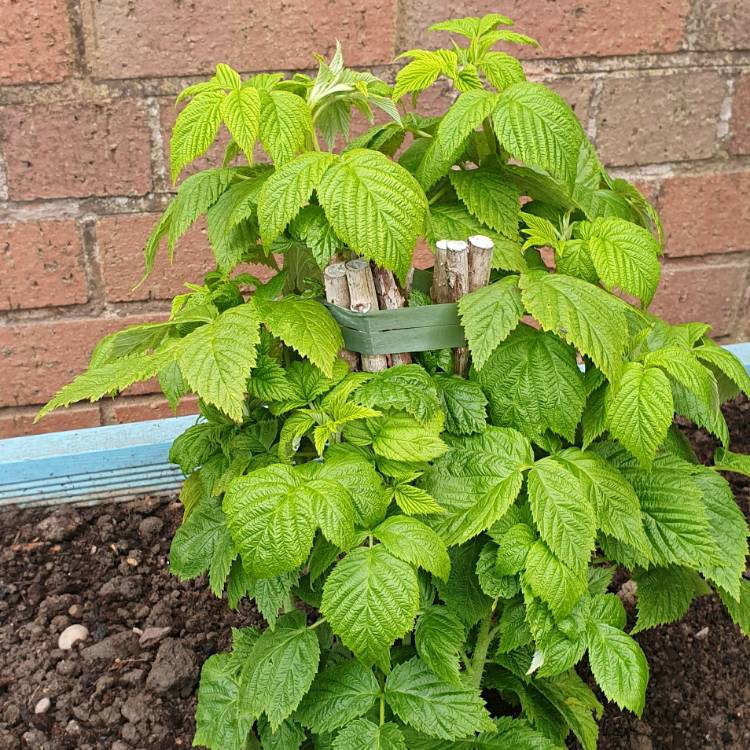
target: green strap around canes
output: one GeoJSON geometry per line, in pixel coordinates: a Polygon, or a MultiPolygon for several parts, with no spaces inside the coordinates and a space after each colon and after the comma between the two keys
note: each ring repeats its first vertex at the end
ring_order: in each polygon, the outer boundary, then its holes
{"type": "MultiPolygon", "coordinates": [[[[466,346],[464,332],[459,320],[456,303],[430,305],[360,313],[338,307],[326,302],[326,306],[340,326],[346,347],[350,351],[368,355],[388,354],[404,352],[415,352],[466,346]]],[[[413,284],[416,289],[428,292],[432,281],[432,269],[427,270],[415,270],[413,284]]]]}

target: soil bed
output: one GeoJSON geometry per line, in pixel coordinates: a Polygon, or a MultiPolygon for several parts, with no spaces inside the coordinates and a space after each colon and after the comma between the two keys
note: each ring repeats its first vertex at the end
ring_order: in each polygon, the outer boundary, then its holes
{"type": "MultiPolygon", "coordinates": [[[[170,538],[181,517],[181,505],[146,498],[135,502],[79,509],[14,510],[0,514],[0,750],[169,750],[192,746],[194,697],[200,665],[207,656],[229,644],[230,627],[262,622],[248,605],[235,614],[209,593],[203,581],[182,583],[168,575],[167,563],[170,538]],[[89,629],[88,639],[65,651],[58,648],[58,637],[69,625],[80,623],[89,629]]],[[[696,601],[684,621],[637,636],[652,666],[646,710],[641,720],[607,706],[599,746],[602,750],[746,750],[750,745],[750,642],[742,637],[713,596],[696,601]]],[[[750,453],[750,402],[738,401],[725,407],[735,450],[750,453]]],[[[750,480],[732,474],[731,481],[744,512],[750,517],[750,480]]],[[[702,460],[713,452],[714,441],[702,432],[688,431],[702,460]]]]}

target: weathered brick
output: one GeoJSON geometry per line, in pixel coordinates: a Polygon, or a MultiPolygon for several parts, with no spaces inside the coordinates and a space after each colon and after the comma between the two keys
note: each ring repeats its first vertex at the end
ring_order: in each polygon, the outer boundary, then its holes
{"type": "Polygon", "coordinates": [[[165,242],[157,255],[157,260],[152,274],[138,289],[132,290],[143,276],[143,249],[148,236],[158,220],[158,214],[145,214],[124,214],[104,217],[98,220],[96,230],[106,296],[109,301],[123,301],[153,299],[167,299],[185,291],[184,282],[201,283],[205,273],[213,269],[215,265],[212,259],[203,220],[178,241],[174,264],[169,263],[165,242]]]}
{"type": "Polygon", "coordinates": [[[119,0],[100,0],[84,4],[84,25],[89,62],[96,77],[123,78],[204,73],[210,71],[217,62],[226,62],[243,71],[307,68],[314,66],[313,52],[330,55],[337,39],[341,40],[347,65],[360,65],[390,62],[394,54],[395,0],[355,0],[344,4],[326,0],[291,0],[281,7],[266,0],[258,3],[219,3],[203,0],[187,3],[159,0],[141,0],[137,3],[123,3],[119,0]]]}
{"type": "Polygon", "coordinates": [[[750,73],[745,73],[736,80],[732,105],[732,111],[730,123],[730,132],[729,149],[732,154],[745,155],[750,154],[750,73]]]}
{"type": "Polygon", "coordinates": [[[734,261],[694,263],[687,265],[665,262],[662,274],[662,282],[650,311],[674,323],[696,321],[709,323],[712,327],[712,335],[716,337],[733,336],[736,332],[735,325],[743,322],[738,320],[738,310],[743,301],[748,282],[747,278],[750,265],[746,258],[734,261]]]}
{"type": "MultiPolygon", "coordinates": [[[[161,419],[175,416],[166,400],[162,397],[135,397],[131,398],[118,398],[111,405],[110,409],[114,422],[120,423],[161,419]]],[[[198,398],[190,396],[183,399],[178,406],[176,416],[184,416],[198,413],[198,398]]]]}
{"type": "Polygon", "coordinates": [[[53,82],[63,80],[70,72],[72,56],[72,44],[70,28],[66,12],[65,0],[2,0],[0,7],[0,84],[15,84],[31,82],[53,82]]]}
{"type": "Polygon", "coordinates": [[[0,309],[35,308],[53,305],[66,305],[86,302],[88,297],[81,242],[77,227],[72,220],[45,220],[27,223],[0,223],[0,309]]]}
{"type": "Polygon", "coordinates": [[[0,411],[0,439],[24,435],[38,434],[94,427],[100,425],[100,414],[98,405],[85,405],[57,411],[47,416],[38,423],[33,424],[38,408],[5,409],[0,411]]]}
{"type": "Polygon", "coordinates": [[[150,137],[146,109],[142,102],[124,99],[105,103],[41,104],[30,107],[11,106],[0,109],[0,119],[4,133],[3,153],[6,164],[9,197],[13,200],[44,198],[144,194],[151,189],[150,137]]]}
{"type": "Polygon", "coordinates": [[[750,49],[750,3],[746,0],[697,0],[692,15],[694,19],[691,23],[696,49],[705,50],[715,50],[750,49]]]}
{"type": "MultiPolygon", "coordinates": [[[[166,316],[77,319],[67,319],[44,322],[29,322],[0,326],[0,370],[3,374],[0,384],[0,406],[18,406],[44,403],[58,390],[86,368],[93,347],[102,336],[129,325],[150,320],[162,319],[166,316]]],[[[155,388],[152,383],[140,387],[142,392],[152,392],[155,388]]]]}
{"type": "MultiPolygon", "coordinates": [[[[667,52],[681,49],[689,0],[633,0],[603,4],[600,0],[508,0],[500,6],[500,11],[515,20],[518,31],[530,34],[541,42],[543,50],[523,54],[550,57],[628,55],[647,52],[667,52]]],[[[448,36],[428,33],[426,29],[435,22],[446,19],[498,11],[498,4],[490,0],[476,2],[444,0],[407,0],[400,4],[398,51],[416,47],[445,45],[448,36]]]]}
{"type": "Polygon", "coordinates": [[[687,256],[750,250],[750,171],[742,171],[703,175],[699,174],[677,176],[664,181],[659,200],[659,206],[665,229],[666,253],[670,256],[687,256]]]}
{"type": "Polygon", "coordinates": [[[716,126],[726,86],[717,72],[685,72],[669,74],[630,76],[616,75],[605,78],[599,104],[596,141],[602,159],[609,165],[635,165],[707,158],[713,155],[716,149],[716,126]]]}

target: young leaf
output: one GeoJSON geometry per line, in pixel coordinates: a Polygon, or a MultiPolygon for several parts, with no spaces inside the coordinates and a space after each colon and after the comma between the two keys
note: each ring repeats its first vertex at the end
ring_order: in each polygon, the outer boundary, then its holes
{"type": "Polygon", "coordinates": [[[386,700],[397,716],[405,723],[430,736],[446,739],[458,739],[493,727],[479,692],[468,687],[450,684],[440,679],[417,657],[396,666],[386,680],[385,691],[386,700]]]}
{"type": "Polygon", "coordinates": [[[254,297],[253,302],[260,318],[275,336],[307,358],[327,376],[332,377],[334,363],[343,344],[340,328],[326,308],[315,300],[290,295],[276,301],[254,297]]]}
{"type": "Polygon", "coordinates": [[[395,366],[378,373],[358,388],[354,397],[360,403],[383,410],[404,411],[416,418],[419,422],[424,423],[433,417],[441,408],[435,383],[427,372],[417,364],[395,366]]]}
{"type": "Polygon", "coordinates": [[[240,698],[243,710],[251,716],[258,717],[265,712],[273,731],[277,731],[283,721],[291,716],[310,687],[317,673],[320,654],[320,648],[315,632],[307,628],[303,613],[295,612],[281,617],[275,630],[265,630],[257,640],[243,670],[240,698]]]}
{"type": "Polygon", "coordinates": [[[408,515],[424,515],[434,513],[443,513],[444,509],[437,502],[432,496],[422,489],[408,484],[397,484],[393,489],[393,496],[397,504],[402,511],[408,515]]]}
{"type": "Polygon", "coordinates": [[[372,447],[377,455],[387,459],[410,462],[431,461],[446,452],[447,446],[440,438],[429,429],[421,425],[410,416],[386,416],[372,421],[372,447]]]}
{"type": "Polygon", "coordinates": [[[501,92],[515,84],[525,81],[526,77],[521,63],[514,57],[505,53],[497,51],[492,51],[485,54],[479,63],[480,69],[489,84],[499,92],[501,92]]]}
{"type": "Polygon", "coordinates": [[[401,729],[394,723],[388,722],[378,725],[366,719],[362,718],[352,722],[337,735],[332,744],[332,750],[407,750],[407,746],[401,729]]]}
{"type": "Polygon", "coordinates": [[[389,649],[393,642],[411,629],[419,606],[419,589],[416,574],[412,566],[391,555],[383,545],[356,548],[337,563],[324,585],[321,612],[345,645],[366,665],[376,664],[385,672],[389,671],[390,661],[389,649]]]}
{"type": "Polygon", "coordinates": [[[325,172],[337,158],[334,154],[315,151],[305,153],[276,170],[264,183],[258,196],[258,218],[262,240],[265,247],[270,248],[273,242],[308,201],[313,191],[318,185],[325,172]]]}
{"type": "Polygon", "coordinates": [[[435,531],[418,520],[407,516],[395,515],[389,517],[374,529],[373,533],[391,554],[398,558],[428,571],[444,581],[448,578],[450,571],[450,561],[445,544],[435,531]]]}
{"type": "Polygon", "coordinates": [[[185,379],[193,390],[206,402],[214,405],[238,423],[242,421],[246,382],[256,361],[256,346],[260,339],[259,322],[255,308],[248,303],[228,309],[212,322],[198,328],[182,339],[179,365],[185,379]]]}
{"type": "Polygon", "coordinates": [[[589,660],[594,677],[606,696],[622,708],[627,708],[640,717],[644,708],[646,688],[649,675],[648,663],[639,645],[627,634],[609,625],[599,623],[590,625],[588,630],[589,660]]]}
{"type": "Polygon", "coordinates": [[[677,345],[670,345],[647,354],[644,359],[644,364],[659,367],[703,403],[705,410],[709,412],[719,410],[719,398],[718,389],[715,377],[709,369],[703,366],[691,351],[677,345]]]}
{"type": "Polygon", "coordinates": [[[609,432],[641,462],[643,466],[649,466],[659,448],[664,441],[673,419],[672,391],[668,379],[661,370],[655,367],[645,366],[637,362],[630,362],[625,365],[617,385],[610,389],[607,397],[606,412],[606,422],[609,432]]]}
{"type": "Polygon", "coordinates": [[[508,238],[514,239],[518,237],[519,203],[519,193],[517,189],[504,180],[497,171],[487,168],[480,168],[474,170],[450,172],[450,181],[458,196],[470,212],[481,222],[508,238]]]}
{"type": "Polygon", "coordinates": [[[325,173],[318,188],[319,199],[336,234],[356,253],[394,271],[402,279],[408,271],[417,237],[423,232],[427,207],[427,201],[421,188],[411,174],[379,152],[362,149],[356,149],[346,153],[325,173]]]}
{"type": "Polygon", "coordinates": [[[498,140],[509,153],[529,166],[540,168],[572,188],[575,183],[579,150],[585,135],[574,113],[559,95],[539,83],[521,82],[508,87],[501,95],[493,114],[493,124],[498,140]]]}
{"type": "Polygon", "coordinates": [[[398,101],[407,93],[418,93],[430,87],[441,74],[451,77],[456,74],[458,66],[458,60],[455,52],[448,50],[409,50],[398,57],[410,57],[414,58],[397,73],[393,96],[394,101],[398,101]]]}
{"type": "Polygon", "coordinates": [[[428,606],[417,619],[415,631],[415,646],[420,657],[435,674],[445,681],[456,685],[460,684],[460,673],[459,656],[465,641],[465,630],[461,621],[446,606],[428,606]]]}
{"type": "Polygon", "coordinates": [[[253,162],[253,151],[258,134],[260,124],[261,110],[260,95],[257,88],[247,86],[232,90],[223,100],[221,108],[221,115],[233,138],[245,155],[249,163],[253,162]]]}
{"type": "Polygon", "coordinates": [[[296,720],[317,734],[330,732],[347,725],[365,714],[371,709],[380,693],[380,687],[371,669],[366,668],[357,661],[349,660],[328,668],[318,674],[309,691],[303,699],[295,716],[296,720]]]}
{"type": "Polygon", "coordinates": [[[480,371],[497,347],[519,323],[524,311],[518,286],[518,277],[510,275],[488,286],[464,295],[458,302],[459,313],[475,366],[480,371]]]}
{"type": "Polygon", "coordinates": [[[454,376],[438,375],[434,377],[445,415],[445,428],[447,432],[457,435],[467,435],[483,431],[486,426],[486,415],[487,400],[478,383],[454,376]]]}
{"type": "Polygon", "coordinates": [[[664,568],[653,568],[647,571],[637,572],[634,576],[637,586],[637,607],[638,615],[636,624],[632,631],[633,634],[664,624],[676,621],[685,615],[695,597],[705,590],[705,585],[696,572],[684,567],[672,566],[664,568]]]}
{"type": "Polygon", "coordinates": [[[226,94],[222,91],[208,90],[193,98],[179,114],[174,126],[170,143],[171,180],[175,182],[183,167],[205,152],[215,140],[221,121],[221,111],[226,94]]]}
{"type": "Polygon", "coordinates": [[[261,92],[260,100],[260,137],[264,148],[276,165],[280,167],[292,160],[304,147],[307,139],[313,132],[312,120],[309,107],[303,98],[289,92],[272,90],[261,92]]]}

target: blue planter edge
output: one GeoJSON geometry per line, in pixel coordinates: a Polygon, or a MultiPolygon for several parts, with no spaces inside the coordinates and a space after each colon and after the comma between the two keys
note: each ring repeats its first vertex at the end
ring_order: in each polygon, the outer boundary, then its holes
{"type": "MultiPolygon", "coordinates": [[[[22,506],[51,505],[68,503],[91,504],[128,499],[145,495],[164,495],[177,493],[184,477],[179,469],[169,462],[169,449],[174,439],[197,420],[197,416],[189,416],[97,427],[38,435],[0,439],[0,509],[11,504],[22,506]]],[[[750,342],[724,345],[740,359],[750,374],[750,342]]]]}

